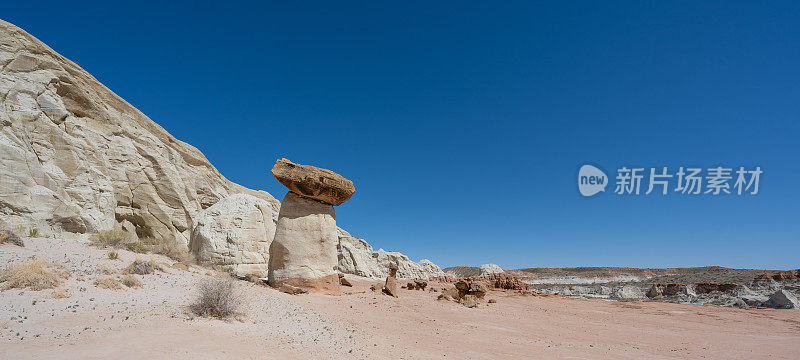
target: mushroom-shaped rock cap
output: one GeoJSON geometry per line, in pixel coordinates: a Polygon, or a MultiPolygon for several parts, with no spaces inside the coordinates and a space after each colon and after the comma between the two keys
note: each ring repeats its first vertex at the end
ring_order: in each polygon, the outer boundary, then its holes
{"type": "Polygon", "coordinates": [[[308,165],[304,165],[296,164],[287,159],[283,158],[278,160],[272,169],[272,173],[276,179],[291,191],[299,195],[337,206],[345,202],[354,194],[355,190],[353,182],[332,171],[308,165]]]}

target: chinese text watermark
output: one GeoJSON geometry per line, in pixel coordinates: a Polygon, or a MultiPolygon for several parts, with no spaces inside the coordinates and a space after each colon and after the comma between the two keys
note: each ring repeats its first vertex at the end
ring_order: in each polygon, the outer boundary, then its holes
{"type": "MultiPolygon", "coordinates": [[[[641,195],[677,193],[683,195],[719,195],[724,194],[747,195],[757,195],[759,191],[760,178],[764,171],[758,166],[751,168],[740,167],[736,168],[723,167],[699,168],[682,166],[671,170],[667,167],[653,168],[642,168],[622,166],[616,170],[614,193],[618,195],[641,195]]],[[[578,182],[579,190],[583,196],[591,196],[604,191],[609,182],[606,174],[596,167],[589,165],[583,165],[579,171],[578,182]]]]}

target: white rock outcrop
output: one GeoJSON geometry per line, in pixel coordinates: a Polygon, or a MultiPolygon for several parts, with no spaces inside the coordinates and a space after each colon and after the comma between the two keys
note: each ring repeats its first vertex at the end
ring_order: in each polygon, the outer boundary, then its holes
{"type": "Polygon", "coordinates": [[[339,244],[338,249],[338,270],[343,273],[375,278],[384,278],[390,275],[390,263],[398,266],[397,277],[412,279],[418,278],[425,279],[435,276],[444,276],[444,272],[431,261],[424,259],[417,263],[412,261],[403,253],[386,251],[382,249],[375,251],[365,240],[354,237],[342,229],[338,229],[339,244]]]}
{"type": "Polygon", "coordinates": [[[150,236],[167,241],[175,239],[187,245],[199,212],[231,194],[247,193],[277,205],[278,201],[266,192],[249,190],[224,178],[197,149],[177,139],[99,82],[76,63],[65,58],[18,27],[0,20],[0,180],[0,226],[38,228],[41,235],[61,232],[90,233],[113,228],[126,220],[133,224],[139,237],[150,236]]]}
{"type": "Polygon", "coordinates": [[[190,249],[196,256],[199,263],[206,266],[219,266],[241,276],[254,275],[267,278],[268,270],[269,248],[275,233],[277,218],[276,204],[247,194],[235,194],[224,198],[210,207],[200,212],[196,219],[196,224],[192,232],[190,242],[190,249]]]}
{"type": "Polygon", "coordinates": [[[484,264],[480,266],[480,275],[487,275],[497,273],[503,273],[504,271],[501,267],[495,264],[484,264]]]}

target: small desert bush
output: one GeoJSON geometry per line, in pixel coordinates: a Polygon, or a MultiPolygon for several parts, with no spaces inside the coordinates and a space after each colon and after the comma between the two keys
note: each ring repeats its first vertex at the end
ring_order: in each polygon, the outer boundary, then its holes
{"type": "Polygon", "coordinates": [[[138,253],[147,254],[150,250],[150,249],[146,244],[141,241],[137,241],[129,243],[125,246],[127,250],[138,253]]]}
{"type": "Polygon", "coordinates": [[[132,274],[143,275],[152,274],[155,270],[162,271],[164,270],[152,260],[145,260],[137,259],[126,268],[126,272],[132,274]]]}
{"type": "Polygon", "coordinates": [[[190,309],[195,315],[202,316],[208,316],[220,318],[225,318],[237,314],[240,304],[240,302],[235,293],[234,288],[235,284],[233,280],[229,278],[227,279],[212,279],[201,283],[199,289],[200,295],[196,302],[190,305],[190,309]]]}
{"type": "Polygon", "coordinates": [[[122,280],[122,284],[130,288],[137,287],[141,287],[142,285],[141,281],[131,274],[126,273],[123,277],[122,280]]]}
{"type": "Polygon", "coordinates": [[[113,290],[118,290],[122,289],[122,285],[119,280],[114,277],[106,277],[104,278],[96,279],[93,284],[98,287],[113,290]]]}
{"type": "Polygon", "coordinates": [[[109,260],[118,260],[119,258],[119,254],[115,251],[110,251],[107,256],[109,260]]]}
{"type": "Polygon", "coordinates": [[[164,255],[176,261],[188,264],[195,264],[195,258],[189,251],[185,244],[176,239],[161,241],[153,237],[146,237],[139,239],[123,230],[119,229],[105,231],[95,234],[92,238],[92,244],[102,247],[112,246],[120,248],[124,248],[130,251],[143,254],[150,253],[154,253],[164,255]]]}
{"type": "Polygon", "coordinates": [[[63,270],[63,265],[46,261],[42,259],[37,258],[24,263],[11,265],[0,272],[0,282],[4,283],[2,289],[23,288],[28,288],[35,291],[54,288],[59,286],[63,278],[68,278],[69,274],[63,270]]]}
{"type": "Polygon", "coordinates": [[[37,237],[38,235],[38,228],[33,228],[29,229],[29,237],[37,237]]]}
{"type": "Polygon", "coordinates": [[[104,230],[92,235],[90,239],[92,244],[101,247],[119,247],[126,246],[132,242],[133,236],[126,231],[119,228],[111,230],[104,230]]]}
{"type": "Polygon", "coordinates": [[[6,243],[6,242],[14,244],[18,246],[24,247],[24,243],[22,239],[13,232],[8,230],[4,230],[0,231],[0,243],[6,243]]]}
{"type": "Polygon", "coordinates": [[[108,266],[104,264],[101,264],[97,266],[96,271],[97,272],[101,274],[108,275],[114,275],[119,273],[120,272],[118,269],[108,266]]]}
{"type": "Polygon", "coordinates": [[[51,296],[56,299],[67,298],[71,297],[72,295],[71,291],[68,289],[60,289],[60,288],[54,290],[51,296]]]}
{"type": "Polygon", "coordinates": [[[189,251],[186,245],[175,239],[169,241],[161,242],[154,244],[151,248],[153,253],[164,255],[176,261],[187,264],[194,264],[196,261],[195,257],[189,251]]]}

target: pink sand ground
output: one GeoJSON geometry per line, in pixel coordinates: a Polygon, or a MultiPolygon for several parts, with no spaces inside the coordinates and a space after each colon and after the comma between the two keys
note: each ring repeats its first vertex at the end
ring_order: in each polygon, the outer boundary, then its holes
{"type": "MultiPolygon", "coordinates": [[[[73,241],[54,239],[27,239],[27,248],[0,244],[0,263],[9,264],[37,256],[64,263],[73,275],[61,288],[72,290],[71,298],[53,299],[51,290],[35,291],[15,289],[0,291],[0,359],[326,359],[334,357],[344,359],[672,359],[700,358],[713,359],[800,359],[800,310],[748,310],[661,303],[628,303],[548,297],[519,296],[511,292],[492,292],[488,297],[498,301],[472,310],[451,302],[434,300],[439,292],[401,290],[399,298],[393,298],[368,290],[377,280],[352,278],[355,288],[348,288],[342,297],[314,294],[293,296],[247,282],[239,282],[236,288],[243,301],[243,315],[228,321],[194,318],[184,308],[194,299],[198,282],[217,275],[206,269],[194,267],[188,271],[170,268],[158,274],[137,276],[144,284],[143,288],[112,291],[98,288],[91,283],[101,275],[96,270],[99,263],[122,269],[138,256],[169,264],[173,262],[159,255],[139,255],[120,250],[121,260],[107,260],[107,251],[73,241]]],[[[452,285],[432,284],[436,288],[452,285]]]]}

